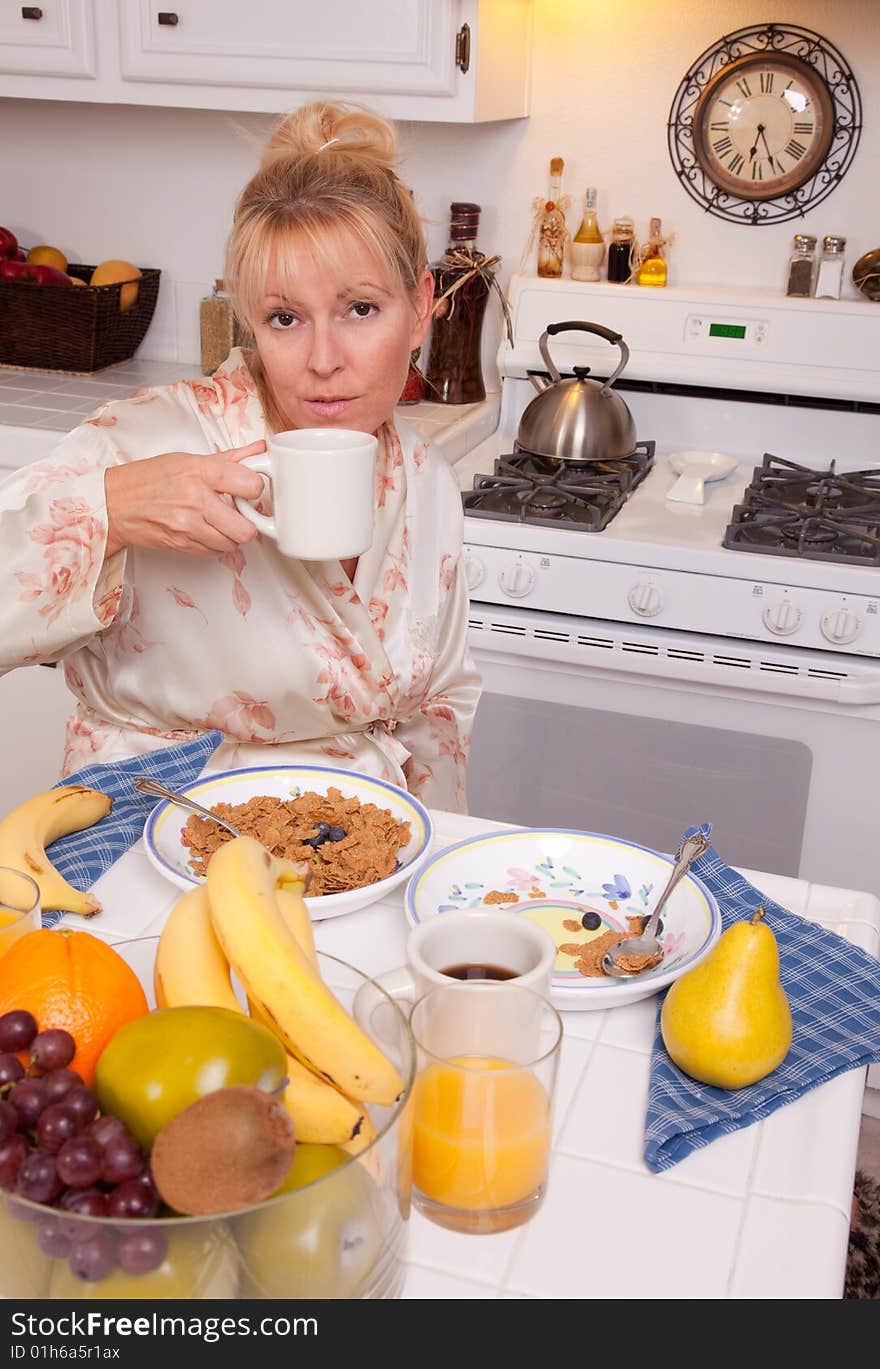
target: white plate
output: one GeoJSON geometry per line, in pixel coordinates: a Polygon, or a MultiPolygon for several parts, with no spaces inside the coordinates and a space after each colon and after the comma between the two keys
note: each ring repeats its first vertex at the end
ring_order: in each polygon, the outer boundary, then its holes
{"type": "Polygon", "coordinates": [[[712,451],[689,450],[670,454],[669,464],[679,477],[665,497],[671,501],[702,504],[705,498],[704,482],[722,479],[737,467],[736,457],[712,451]]]}
{"type": "MultiPolygon", "coordinates": [[[[382,880],[358,889],[304,899],[314,921],[354,911],[380,899],[410,876],[430,847],[433,823],[424,807],[409,793],[389,783],[357,772],[319,766],[280,765],[247,768],[206,775],[179,791],[209,809],[217,803],[239,804],[261,795],[287,800],[306,792],[326,793],[333,786],[344,795],[392,812],[396,820],[410,823],[410,840],[398,853],[398,865],[394,872],[382,880]]],[[[191,867],[182,837],[190,812],[167,801],[161,801],[152,811],[144,829],[145,852],[158,871],[182,889],[189,889],[204,881],[191,867]]]]}
{"type": "MultiPolygon", "coordinates": [[[[438,852],[411,877],[406,890],[406,914],[412,926],[447,911],[493,905],[533,919],[549,931],[558,946],[585,944],[608,930],[628,931],[627,916],[649,914],[671,873],[673,858],[628,841],[594,833],[549,829],[519,829],[476,836],[438,852]]],[[[674,890],[661,917],[664,960],[656,968],[628,980],[582,976],[571,953],[558,952],[551,985],[551,1001],[560,1010],[603,1009],[653,995],[698,963],[707,954],[721,933],[721,916],[715,897],[697,877],[689,872],[674,890]]]]}

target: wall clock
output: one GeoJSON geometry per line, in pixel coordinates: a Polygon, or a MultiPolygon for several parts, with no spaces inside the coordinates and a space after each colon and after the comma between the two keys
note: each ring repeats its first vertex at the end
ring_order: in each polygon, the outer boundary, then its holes
{"type": "Polygon", "coordinates": [[[670,113],[668,126],[669,154],[684,189],[709,213],[731,221],[755,225],[777,223],[802,216],[831,193],[853,161],[861,130],[861,101],[854,77],[841,53],[817,33],[790,25],[767,24],[742,29],[717,41],[694,62],[679,85],[670,113]]]}

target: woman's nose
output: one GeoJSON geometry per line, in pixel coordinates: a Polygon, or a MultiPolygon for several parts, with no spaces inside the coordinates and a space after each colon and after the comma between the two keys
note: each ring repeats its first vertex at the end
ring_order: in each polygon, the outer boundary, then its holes
{"type": "Polygon", "coordinates": [[[342,347],[331,326],[315,324],[312,331],[309,359],[309,366],[316,374],[324,376],[331,374],[343,365],[342,347]]]}

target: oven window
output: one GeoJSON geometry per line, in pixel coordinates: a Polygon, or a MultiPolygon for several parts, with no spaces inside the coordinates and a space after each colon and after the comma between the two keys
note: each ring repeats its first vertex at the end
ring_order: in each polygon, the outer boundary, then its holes
{"type": "Polygon", "coordinates": [[[572,828],[617,836],[671,853],[688,825],[711,821],[725,860],[732,864],[797,877],[799,868],[812,770],[812,753],[803,742],[486,692],[481,698],[475,723],[468,774],[469,812],[520,826],[572,828]]]}

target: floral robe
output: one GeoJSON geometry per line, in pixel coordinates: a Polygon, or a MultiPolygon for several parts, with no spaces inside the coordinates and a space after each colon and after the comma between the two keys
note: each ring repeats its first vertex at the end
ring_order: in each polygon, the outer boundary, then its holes
{"type": "Polygon", "coordinates": [[[127,400],[110,402],[61,440],[49,458],[19,470],[0,485],[0,671],[59,659],[77,703],[68,723],[63,776],[92,761],[112,761],[218,727],[225,735],[211,762],[212,770],[281,762],[308,762],[357,769],[406,787],[430,806],[465,811],[465,765],[480,683],[466,649],[467,593],[461,568],[462,514],[458,488],[444,457],[392,419],[379,431],[374,540],[350,582],[338,561],[303,562],[283,557],[272,540],[261,536],[230,553],[192,557],[158,549],[129,548],[105,560],[107,525],[104,473],[107,466],[170,451],[217,453],[266,437],[265,421],[253,379],[237,348],[213,377],[139,391],[127,400]]]}

